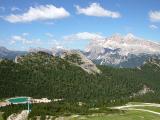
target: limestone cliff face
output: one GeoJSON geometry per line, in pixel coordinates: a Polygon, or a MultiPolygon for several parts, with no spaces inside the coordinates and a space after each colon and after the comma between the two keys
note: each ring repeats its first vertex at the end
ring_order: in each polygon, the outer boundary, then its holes
{"type": "Polygon", "coordinates": [[[74,64],[75,64],[80,67],[87,72],[91,74],[100,73],[100,71],[92,61],[90,60],[80,52],[78,51],[73,50],[69,51],[65,51],[62,55],[61,53],[61,58],[65,59],[69,61],[74,64]]]}
{"type": "Polygon", "coordinates": [[[160,57],[160,44],[152,41],[143,39],[135,36],[131,34],[124,36],[117,34],[118,35],[114,35],[105,39],[98,39],[91,41],[89,45],[86,47],[85,51],[86,57],[93,61],[97,64],[106,65],[110,65],[118,67],[135,67],[140,66],[142,65],[144,61],[148,60],[148,58],[153,57],[160,57]]]}

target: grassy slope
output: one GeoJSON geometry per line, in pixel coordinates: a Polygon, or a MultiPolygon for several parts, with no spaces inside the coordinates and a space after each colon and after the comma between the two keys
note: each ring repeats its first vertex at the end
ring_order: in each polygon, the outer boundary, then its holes
{"type": "Polygon", "coordinates": [[[3,120],[2,115],[2,113],[0,113],[0,120],[3,120]]]}
{"type": "Polygon", "coordinates": [[[133,108],[139,109],[143,109],[150,110],[156,112],[160,112],[160,108],[158,107],[146,106],[144,107],[135,107],[133,108]]]}
{"type": "Polygon", "coordinates": [[[129,111],[123,114],[112,114],[106,115],[90,116],[80,116],[76,118],[72,118],[69,120],[79,120],[83,118],[85,118],[87,120],[159,120],[160,116],[158,115],[153,114],[151,113],[139,111],[129,111]]]}
{"type": "MultiPolygon", "coordinates": [[[[140,109],[144,109],[153,111],[158,112],[160,112],[160,107],[156,107],[148,106],[142,106],[140,107],[134,107],[132,108],[140,109]]],[[[146,105],[144,103],[138,102],[132,102],[128,103],[128,105],[146,105]]]]}
{"type": "MultiPolygon", "coordinates": [[[[124,113],[119,113],[104,115],[106,114],[96,114],[85,116],[72,117],[69,118],[69,120],[78,120],[82,119],[89,120],[158,120],[160,119],[160,115],[157,115],[152,113],[140,111],[136,111],[134,110],[132,111],[127,111],[124,113]]],[[[159,107],[145,106],[143,107],[132,107],[134,108],[141,109],[152,110],[150,111],[160,112],[160,108],[159,107]]],[[[131,102],[133,103],[129,103],[129,104],[136,105],[142,105],[145,103],[131,102]]]]}
{"type": "Polygon", "coordinates": [[[126,112],[126,114],[120,114],[122,115],[118,114],[114,114],[100,117],[92,117],[87,120],[105,120],[103,119],[108,120],[145,120],[143,119],[148,120],[159,120],[159,118],[160,116],[152,114],[152,113],[143,112],[139,111],[130,111],[126,112]]]}
{"type": "Polygon", "coordinates": [[[79,120],[83,119],[88,120],[159,120],[160,116],[158,115],[157,115],[150,113],[138,111],[129,111],[123,114],[111,114],[107,115],[101,114],[98,115],[98,114],[94,116],[86,116],[70,117],[65,117],[64,120],[79,120]]]}

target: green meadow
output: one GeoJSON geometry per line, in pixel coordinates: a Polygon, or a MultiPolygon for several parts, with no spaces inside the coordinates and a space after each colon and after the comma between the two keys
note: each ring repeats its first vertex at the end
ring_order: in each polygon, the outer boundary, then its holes
{"type": "Polygon", "coordinates": [[[97,114],[90,116],[81,116],[70,118],[69,117],[67,118],[67,117],[63,120],[67,119],[66,120],[83,120],[81,119],[88,120],[160,120],[160,115],[154,115],[156,114],[140,111],[128,111],[123,114],[111,114],[107,115],[101,114],[97,115],[97,114]]]}
{"type": "MultiPolygon", "coordinates": [[[[88,120],[160,120],[160,115],[153,113],[145,111],[133,110],[125,110],[125,112],[112,114],[98,114],[86,115],[76,116],[64,117],[64,120],[83,120],[81,119],[88,120]]],[[[160,113],[160,107],[157,106],[153,107],[155,106],[142,106],[138,107],[130,107],[128,108],[149,110],[151,111],[160,113]]],[[[138,103],[134,102],[136,103],[128,103],[131,105],[147,105],[143,103],[138,103]]]]}
{"type": "Polygon", "coordinates": [[[1,111],[0,114],[0,120],[3,120],[1,111]]]}

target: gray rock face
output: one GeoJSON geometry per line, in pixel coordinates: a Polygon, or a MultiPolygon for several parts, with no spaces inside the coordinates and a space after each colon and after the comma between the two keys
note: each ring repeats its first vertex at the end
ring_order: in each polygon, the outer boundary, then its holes
{"type": "MultiPolygon", "coordinates": [[[[62,55],[61,53],[61,58],[66,59],[68,58],[73,64],[75,64],[80,67],[87,72],[91,74],[100,73],[100,71],[92,61],[85,57],[87,56],[83,55],[80,51],[73,50],[69,50],[71,51],[65,51],[62,55]],[[71,57],[72,56],[74,55],[74,58],[73,59],[75,59],[75,54],[78,58],[79,59],[81,60],[78,62],[72,62],[71,57]],[[66,57],[68,56],[71,58],[66,57]]],[[[74,61],[76,60],[72,60],[74,61]]]]}
{"type": "Polygon", "coordinates": [[[136,67],[142,65],[144,61],[145,61],[152,57],[160,58],[160,44],[158,43],[153,42],[136,37],[134,35],[130,34],[129,34],[125,36],[117,35],[115,35],[111,37],[101,40],[95,40],[90,43],[87,47],[84,53],[87,57],[88,58],[94,62],[94,63],[102,65],[109,65],[119,67],[136,67]]]}
{"type": "MultiPolygon", "coordinates": [[[[101,65],[108,65],[116,67],[127,67],[131,68],[140,66],[144,64],[144,62],[151,58],[153,58],[160,59],[160,43],[153,42],[135,36],[131,34],[124,36],[118,34],[112,36],[105,39],[102,39],[92,40],[90,44],[86,47],[85,51],[76,50],[80,56],[82,57],[84,61],[86,61],[87,58],[92,61],[86,63],[80,66],[84,69],[87,68],[86,70],[89,68],[95,68],[94,64],[93,63],[101,65]],[[86,55],[86,59],[84,59],[86,55]]],[[[16,59],[15,58],[16,56],[20,56],[28,52],[18,51],[12,51],[7,49],[3,47],[0,47],[0,58],[16,59]]],[[[46,52],[55,56],[63,56],[63,53],[66,52],[71,51],[75,51],[75,50],[71,50],[60,48],[54,48],[50,50],[41,48],[38,48],[34,49],[30,49],[29,52],[33,52],[42,51],[46,52]]]]}

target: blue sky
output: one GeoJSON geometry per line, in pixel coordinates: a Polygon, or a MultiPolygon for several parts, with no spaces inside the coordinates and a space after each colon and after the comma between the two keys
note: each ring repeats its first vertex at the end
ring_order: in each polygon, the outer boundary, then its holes
{"type": "Polygon", "coordinates": [[[4,46],[10,49],[19,50],[26,50],[30,48],[38,47],[47,48],[52,48],[56,46],[69,48],[84,49],[91,39],[111,36],[112,35],[118,33],[125,35],[128,33],[132,33],[136,36],[155,41],[160,42],[160,0],[0,0],[0,46],[4,46]]]}

